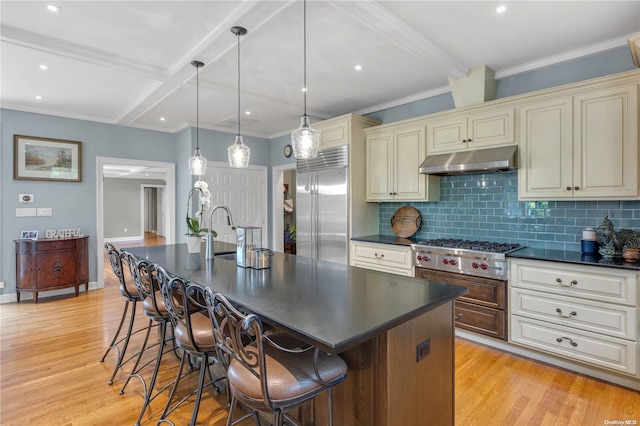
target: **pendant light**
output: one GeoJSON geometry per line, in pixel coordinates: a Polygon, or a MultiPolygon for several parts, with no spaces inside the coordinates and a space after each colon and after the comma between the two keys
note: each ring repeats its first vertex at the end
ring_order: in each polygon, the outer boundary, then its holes
{"type": "Polygon", "coordinates": [[[191,175],[196,175],[198,176],[206,174],[207,159],[201,155],[199,145],[199,84],[198,69],[204,66],[203,62],[194,60],[190,64],[196,68],[196,147],[194,155],[188,159],[188,162],[191,175]]]}
{"type": "Polygon", "coordinates": [[[304,7],[303,31],[304,35],[304,80],[303,84],[304,104],[304,114],[301,118],[300,127],[293,131],[291,135],[291,140],[295,157],[301,159],[306,159],[316,157],[318,152],[320,139],[320,132],[310,127],[310,120],[306,111],[307,103],[306,96],[307,92],[306,73],[306,0],[304,0],[304,7]]]}
{"type": "Polygon", "coordinates": [[[240,50],[240,36],[247,34],[247,30],[243,27],[235,26],[230,29],[237,37],[238,65],[238,110],[237,114],[238,122],[238,133],[236,136],[235,143],[228,148],[228,158],[230,166],[234,168],[247,168],[249,164],[250,152],[250,148],[244,144],[240,131],[240,50]]]}

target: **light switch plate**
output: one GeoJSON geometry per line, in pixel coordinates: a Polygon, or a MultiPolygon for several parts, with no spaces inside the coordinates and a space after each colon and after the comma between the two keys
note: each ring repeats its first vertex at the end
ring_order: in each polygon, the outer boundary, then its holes
{"type": "Polygon", "coordinates": [[[34,195],[32,194],[19,194],[19,200],[18,198],[19,203],[33,203],[34,201],[34,195]]]}
{"type": "Polygon", "coordinates": [[[16,217],[27,217],[36,216],[36,208],[16,208],[16,217]]]}
{"type": "Polygon", "coordinates": [[[37,208],[37,216],[52,216],[52,208],[37,208]]]}

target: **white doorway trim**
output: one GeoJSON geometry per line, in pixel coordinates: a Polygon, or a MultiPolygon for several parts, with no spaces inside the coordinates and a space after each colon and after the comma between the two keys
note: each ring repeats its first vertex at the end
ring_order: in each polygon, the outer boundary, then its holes
{"type": "Polygon", "coordinates": [[[272,227],[273,231],[272,238],[272,246],[274,251],[284,252],[284,241],[283,237],[284,227],[283,215],[284,195],[283,187],[284,181],[284,172],[287,171],[296,169],[296,163],[292,163],[273,167],[272,170],[272,179],[273,185],[272,192],[273,196],[272,213],[272,227]]]}
{"type": "MultiPolygon", "coordinates": [[[[161,189],[166,191],[166,185],[148,184],[141,184],[140,191],[141,215],[141,224],[142,234],[143,239],[146,231],[144,226],[145,222],[145,215],[147,215],[147,212],[145,208],[145,188],[152,188],[161,189]]],[[[158,235],[164,236],[165,233],[167,233],[166,228],[166,218],[165,220],[165,228],[160,229],[156,229],[158,235]]],[[[167,207],[166,205],[166,199],[162,209],[166,212],[167,207]]],[[[159,222],[157,225],[160,226],[159,222]]]]}
{"type": "Polygon", "coordinates": [[[96,228],[97,266],[97,288],[104,288],[104,257],[103,253],[104,237],[104,174],[103,170],[105,165],[117,165],[140,166],[164,169],[164,178],[166,185],[166,201],[165,205],[166,231],[167,235],[165,237],[166,244],[174,244],[175,238],[175,163],[161,162],[120,158],[100,157],[96,157],[97,166],[96,170],[97,224],[96,228]]]}

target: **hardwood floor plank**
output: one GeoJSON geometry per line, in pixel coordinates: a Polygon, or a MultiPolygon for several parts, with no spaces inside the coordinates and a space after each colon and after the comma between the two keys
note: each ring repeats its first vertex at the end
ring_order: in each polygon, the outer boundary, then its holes
{"type": "MultiPolygon", "coordinates": [[[[124,304],[118,290],[117,283],[106,262],[104,289],[73,295],[42,297],[36,306],[32,301],[4,304],[0,308],[0,422],[3,426],[46,425],[134,425],[142,403],[142,386],[139,380],[133,378],[123,395],[118,395],[129,369],[117,374],[114,385],[107,385],[117,355],[112,351],[103,363],[99,362],[117,327],[124,304]]],[[[634,420],[640,423],[640,393],[462,339],[456,339],[456,424],[460,426],[515,425],[563,425],[602,426],[606,420],[634,420]]],[[[209,387],[204,394],[198,424],[219,426],[225,424],[227,415],[226,394],[215,396],[209,387]]],[[[152,402],[143,419],[142,425],[154,425],[169,395],[166,391],[152,402]]],[[[165,356],[159,378],[162,386],[173,381],[178,362],[173,356],[165,356]]],[[[193,404],[188,403],[169,416],[176,425],[188,424],[193,404]]],[[[131,350],[140,347],[143,335],[134,336],[131,350]]],[[[194,388],[195,375],[184,382],[185,387],[194,388]]],[[[142,326],[148,319],[140,312],[137,318],[142,326]]],[[[240,424],[246,426],[255,424],[250,418],[240,424]]],[[[151,337],[157,340],[157,334],[152,331],[151,337]]]]}

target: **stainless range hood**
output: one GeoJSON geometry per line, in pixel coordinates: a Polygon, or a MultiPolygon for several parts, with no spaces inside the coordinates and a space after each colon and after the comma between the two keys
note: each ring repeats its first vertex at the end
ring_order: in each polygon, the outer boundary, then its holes
{"type": "Polygon", "coordinates": [[[419,167],[420,174],[437,175],[448,175],[465,173],[492,172],[512,170],[517,168],[517,146],[510,146],[466,151],[444,154],[429,155],[419,167]]]}

